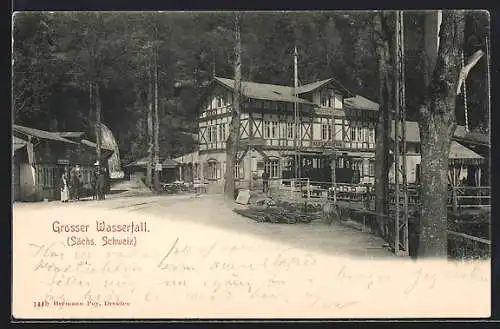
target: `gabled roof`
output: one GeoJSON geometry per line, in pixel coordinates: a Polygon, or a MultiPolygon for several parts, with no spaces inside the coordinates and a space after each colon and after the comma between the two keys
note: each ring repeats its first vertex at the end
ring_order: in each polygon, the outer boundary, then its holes
{"type": "MultiPolygon", "coordinates": [[[[315,105],[315,104],[306,100],[293,96],[293,87],[279,85],[258,83],[246,81],[242,81],[242,93],[245,97],[253,99],[286,102],[292,103],[295,102],[305,104],[315,105]]],[[[233,90],[234,86],[234,80],[220,77],[215,77],[214,80],[221,84],[228,89],[233,90]]]]}
{"type": "Polygon", "coordinates": [[[27,127],[14,124],[13,125],[13,131],[16,132],[23,134],[23,135],[36,137],[40,139],[52,140],[62,142],[73,144],[78,144],[68,139],[62,137],[56,133],[27,127]]]}
{"type": "Polygon", "coordinates": [[[333,84],[337,90],[339,90],[343,92],[343,97],[352,97],[354,94],[337,81],[337,80],[333,78],[329,78],[327,79],[311,83],[304,85],[298,87],[298,94],[302,94],[310,92],[319,88],[329,83],[333,83],[333,84]]]}
{"type": "Polygon", "coordinates": [[[346,98],[344,100],[344,106],[347,108],[357,109],[364,110],[369,110],[378,111],[379,109],[379,104],[359,95],[355,95],[354,97],[346,98]]]}

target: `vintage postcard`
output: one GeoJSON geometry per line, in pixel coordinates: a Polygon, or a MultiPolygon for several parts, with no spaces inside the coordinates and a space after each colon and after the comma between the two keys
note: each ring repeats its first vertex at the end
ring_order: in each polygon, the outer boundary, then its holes
{"type": "Polygon", "coordinates": [[[13,80],[12,133],[12,209],[13,247],[12,315],[14,320],[133,319],[409,318],[489,318],[491,310],[490,33],[490,19],[488,11],[442,10],[427,11],[193,12],[17,12],[13,14],[12,59],[13,80]]]}

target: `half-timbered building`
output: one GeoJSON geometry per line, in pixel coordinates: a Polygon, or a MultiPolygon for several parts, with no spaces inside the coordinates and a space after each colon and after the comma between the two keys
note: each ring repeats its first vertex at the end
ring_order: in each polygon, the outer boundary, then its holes
{"type": "MultiPolygon", "coordinates": [[[[241,181],[250,183],[261,177],[262,172],[267,167],[271,181],[278,181],[294,170],[296,149],[299,149],[301,169],[306,169],[303,177],[307,176],[307,172],[330,167],[332,157],[326,156],[334,150],[337,155],[336,168],[353,168],[359,176],[358,182],[369,183],[374,181],[375,126],[379,105],[348,90],[332,78],[300,86],[296,90],[290,86],[267,84],[246,81],[242,82],[242,103],[239,151],[235,171],[236,178],[241,181]],[[298,112],[298,126],[295,130],[295,104],[298,112]]],[[[215,77],[208,87],[205,95],[202,100],[199,117],[199,134],[198,155],[197,172],[192,175],[214,183],[223,183],[224,179],[226,159],[226,141],[229,135],[234,80],[225,78],[215,77]]]]}

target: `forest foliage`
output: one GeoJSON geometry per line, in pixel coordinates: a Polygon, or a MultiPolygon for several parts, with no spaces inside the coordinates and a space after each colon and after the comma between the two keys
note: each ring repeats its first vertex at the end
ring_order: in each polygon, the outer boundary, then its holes
{"type": "MultiPolygon", "coordinates": [[[[89,84],[91,80],[99,84],[102,104],[102,120],[113,132],[121,150],[131,158],[147,155],[146,102],[148,68],[151,62],[153,44],[159,48],[159,74],[160,152],[163,157],[178,155],[192,150],[194,143],[189,133],[196,133],[199,97],[203,94],[203,86],[214,75],[231,78],[233,73],[233,14],[229,12],[139,12],[135,13],[89,12],[33,12],[15,14],[13,21],[13,119],[16,123],[47,130],[84,131],[92,134],[94,115],[89,104],[89,84]],[[174,87],[177,83],[183,86],[178,93],[174,87]]],[[[241,16],[242,62],[242,80],[293,85],[293,47],[297,47],[299,55],[299,82],[303,84],[330,77],[334,77],[352,91],[377,102],[379,86],[371,12],[244,12],[241,16]]],[[[424,95],[422,29],[423,17],[422,12],[406,12],[405,17],[405,64],[407,117],[411,120],[417,120],[417,109],[424,95]]],[[[486,76],[487,66],[485,57],[472,69],[467,81],[467,99],[470,126],[475,129],[488,130],[489,122],[486,76]]],[[[489,28],[489,15],[483,11],[472,11],[467,13],[464,52],[466,58],[479,49],[485,49],[489,28]]],[[[464,124],[463,96],[459,96],[456,111],[458,124],[464,124]]]]}

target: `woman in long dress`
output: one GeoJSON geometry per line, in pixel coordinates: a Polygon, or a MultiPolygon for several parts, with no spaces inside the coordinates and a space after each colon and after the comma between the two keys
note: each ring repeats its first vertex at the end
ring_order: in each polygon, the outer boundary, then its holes
{"type": "Polygon", "coordinates": [[[68,179],[68,175],[67,171],[65,171],[62,176],[61,179],[61,202],[68,202],[69,198],[69,192],[68,179]]]}

